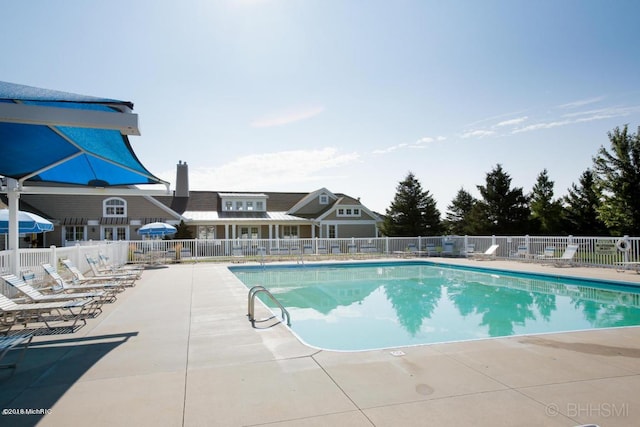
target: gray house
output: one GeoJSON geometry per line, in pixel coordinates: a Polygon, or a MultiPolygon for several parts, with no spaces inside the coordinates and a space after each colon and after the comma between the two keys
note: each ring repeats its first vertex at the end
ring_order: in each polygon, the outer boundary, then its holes
{"type": "Polygon", "coordinates": [[[21,246],[30,246],[37,242],[37,246],[66,246],[89,240],[139,240],[138,229],[144,224],[159,221],[178,225],[182,220],[193,236],[202,239],[255,239],[278,238],[284,239],[307,238],[358,238],[377,237],[381,218],[353,197],[323,188],[307,193],[271,192],[190,191],[188,183],[188,165],[180,161],[177,166],[176,188],[173,195],[161,196],[110,196],[86,195],[23,194],[20,198],[20,209],[37,212],[54,223],[56,229],[42,236],[22,236],[21,246]]]}

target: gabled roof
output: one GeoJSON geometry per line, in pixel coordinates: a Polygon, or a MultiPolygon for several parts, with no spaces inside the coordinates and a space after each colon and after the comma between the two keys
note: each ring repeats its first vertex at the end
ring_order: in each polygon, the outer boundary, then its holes
{"type": "Polygon", "coordinates": [[[294,213],[311,202],[317,198],[322,194],[326,194],[329,197],[335,201],[338,197],[327,189],[323,187],[323,188],[317,190],[311,193],[309,193],[301,199],[293,206],[289,209],[289,213],[294,213]]]}
{"type": "Polygon", "coordinates": [[[223,191],[224,192],[190,190],[189,198],[177,198],[170,196],[153,196],[159,201],[182,215],[184,212],[207,211],[211,212],[216,211],[221,212],[222,210],[220,194],[254,195],[265,196],[268,198],[267,206],[269,211],[280,212],[286,212],[300,200],[309,193],[266,192],[259,192],[255,193],[223,191]]]}
{"type": "Polygon", "coordinates": [[[357,206],[360,210],[365,212],[373,218],[379,221],[381,220],[379,215],[362,205],[359,200],[352,198],[348,196],[341,196],[330,208],[326,210],[320,215],[315,219],[322,220],[331,213],[337,210],[341,206],[357,206]]]}

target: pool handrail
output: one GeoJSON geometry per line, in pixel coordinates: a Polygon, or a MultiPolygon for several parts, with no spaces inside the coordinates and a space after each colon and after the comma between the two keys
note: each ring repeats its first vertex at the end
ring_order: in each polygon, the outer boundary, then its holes
{"type": "Polygon", "coordinates": [[[256,285],[249,290],[248,297],[248,311],[247,316],[255,329],[255,322],[262,322],[271,319],[276,316],[260,320],[255,320],[255,299],[256,295],[262,292],[266,294],[281,310],[281,315],[283,322],[286,317],[287,326],[291,326],[290,315],[286,309],[271,293],[268,289],[261,285],[256,285]]]}

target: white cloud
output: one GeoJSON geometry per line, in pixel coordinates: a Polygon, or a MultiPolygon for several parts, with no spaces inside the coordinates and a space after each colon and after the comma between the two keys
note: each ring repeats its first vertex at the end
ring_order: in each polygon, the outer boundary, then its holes
{"type": "Polygon", "coordinates": [[[474,130],[472,131],[468,131],[462,134],[461,137],[464,138],[472,138],[470,137],[477,138],[481,138],[493,135],[496,133],[494,131],[484,130],[474,130]]]}
{"type": "Polygon", "coordinates": [[[359,160],[359,154],[354,152],[348,153],[340,153],[336,148],[328,147],[323,149],[311,150],[295,150],[251,155],[238,158],[224,165],[214,168],[197,168],[189,170],[189,180],[190,188],[195,190],[262,191],[274,190],[287,191],[298,184],[316,181],[320,182],[336,175],[331,171],[354,163],[359,160]]]}
{"type": "Polygon", "coordinates": [[[531,125],[521,128],[515,129],[512,133],[514,134],[532,131],[543,129],[548,129],[568,125],[574,122],[570,120],[563,120],[561,121],[550,122],[544,123],[540,123],[531,125]]]}
{"type": "Polygon", "coordinates": [[[277,112],[254,120],[250,123],[250,126],[258,128],[280,126],[289,124],[314,117],[324,112],[325,108],[322,106],[316,106],[312,107],[308,107],[291,110],[277,112]]]}
{"type": "Polygon", "coordinates": [[[400,143],[386,148],[373,150],[371,154],[385,154],[393,152],[403,148],[424,148],[426,143],[427,144],[435,142],[441,142],[447,139],[443,136],[439,136],[435,137],[423,137],[411,144],[407,143],[400,143]]]}
{"type": "Polygon", "coordinates": [[[513,126],[521,123],[527,120],[529,116],[525,116],[517,118],[516,118],[499,122],[493,127],[513,126]]]}
{"type": "Polygon", "coordinates": [[[585,99],[575,101],[560,105],[556,107],[561,109],[574,108],[580,107],[591,104],[596,103],[604,99],[604,96],[598,96],[600,97],[596,97],[585,99]]]}

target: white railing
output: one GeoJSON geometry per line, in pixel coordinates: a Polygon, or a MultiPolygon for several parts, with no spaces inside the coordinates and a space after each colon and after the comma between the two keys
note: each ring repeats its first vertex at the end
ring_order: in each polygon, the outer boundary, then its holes
{"type": "MultiPolygon", "coordinates": [[[[226,261],[240,259],[256,261],[282,259],[301,261],[306,259],[383,257],[388,256],[411,255],[413,251],[424,254],[427,248],[435,248],[436,254],[441,253],[445,243],[453,247],[452,256],[466,256],[471,247],[475,253],[483,252],[493,244],[498,244],[497,258],[535,260],[549,247],[555,248],[554,256],[561,256],[568,244],[579,244],[579,249],[573,261],[577,265],[614,268],[625,262],[640,262],[640,237],[528,236],[432,236],[428,237],[396,237],[335,239],[321,238],[299,239],[214,239],[160,240],[103,242],[86,242],[72,247],[24,249],[19,249],[20,263],[20,273],[25,270],[32,270],[38,278],[45,278],[41,263],[49,263],[57,267],[60,258],[68,258],[84,272],[90,271],[85,255],[96,258],[102,253],[114,264],[218,261],[226,261]],[[518,251],[519,247],[526,247],[526,255],[518,251]]],[[[0,251],[0,272],[10,272],[12,251],[0,251]]],[[[0,283],[0,292],[11,294],[4,283],[0,283]]]]}
{"type": "MultiPolygon", "coordinates": [[[[53,246],[49,248],[40,248],[20,249],[18,253],[20,258],[20,271],[16,272],[11,271],[11,259],[13,255],[13,251],[8,250],[0,251],[0,272],[8,272],[19,275],[24,271],[29,270],[34,272],[37,280],[46,280],[46,275],[41,264],[48,263],[57,267],[60,259],[70,259],[81,271],[86,272],[91,270],[85,256],[88,255],[97,259],[100,253],[107,256],[111,262],[119,264],[127,263],[128,258],[128,242],[92,242],[92,244],[77,245],[72,247],[64,247],[60,248],[53,246]]],[[[13,297],[15,293],[14,289],[8,286],[4,281],[0,281],[0,292],[8,296],[13,297]]]]}

